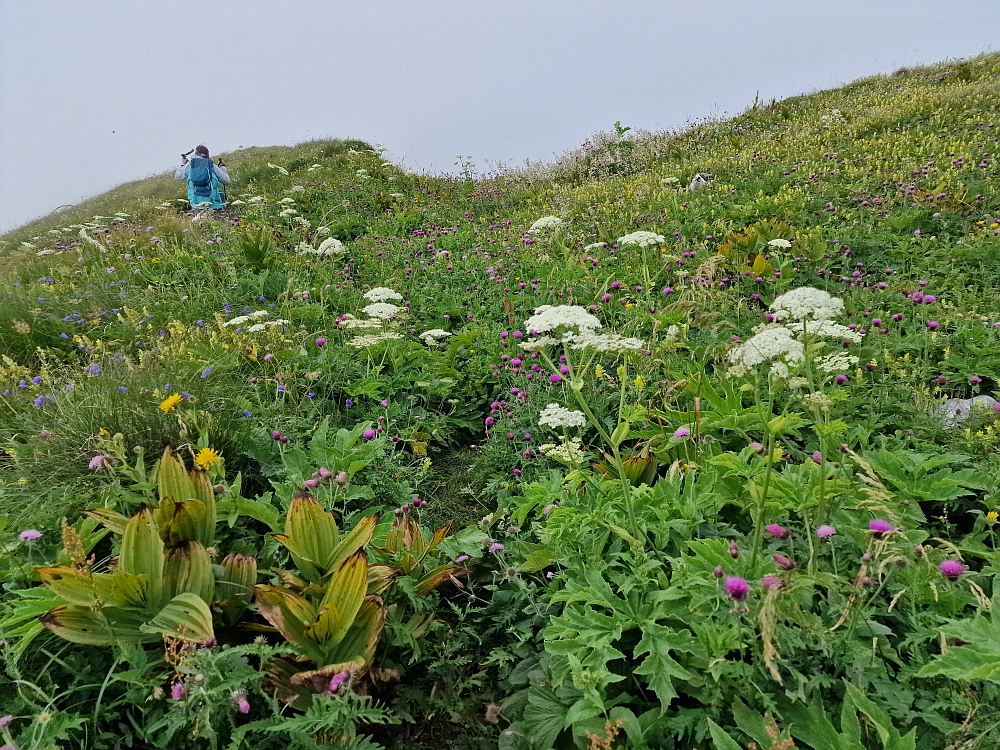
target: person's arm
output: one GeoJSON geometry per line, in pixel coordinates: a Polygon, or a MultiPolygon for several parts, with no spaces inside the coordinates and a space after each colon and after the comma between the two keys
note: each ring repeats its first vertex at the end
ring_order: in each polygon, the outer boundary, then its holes
{"type": "Polygon", "coordinates": [[[180,180],[187,180],[187,165],[188,161],[185,157],[180,165],[175,172],[175,179],[180,180]]]}
{"type": "Polygon", "coordinates": [[[221,183],[226,185],[231,184],[231,179],[229,176],[227,167],[222,165],[214,164],[214,171],[216,176],[221,183]]]}

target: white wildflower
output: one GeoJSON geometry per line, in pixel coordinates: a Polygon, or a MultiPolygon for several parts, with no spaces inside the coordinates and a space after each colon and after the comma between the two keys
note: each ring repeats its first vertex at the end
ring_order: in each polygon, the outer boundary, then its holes
{"type": "Polygon", "coordinates": [[[824,393],[819,392],[804,394],[802,397],[802,401],[805,407],[811,410],[815,410],[824,413],[829,412],[834,403],[832,399],[824,393]]]}
{"type": "Polygon", "coordinates": [[[536,309],[534,316],[523,324],[527,330],[541,333],[552,331],[561,326],[578,328],[582,330],[593,330],[603,327],[599,320],[580,306],[563,305],[557,306],[544,305],[536,309]]]}
{"type": "Polygon", "coordinates": [[[786,249],[791,247],[791,242],[782,238],[778,238],[770,240],[767,244],[770,245],[768,246],[786,249]]]}
{"type": "Polygon", "coordinates": [[[642,231],[637,231],[624,236],[618,239],[618,243],[620,247],[630,246],[645,247],[655,246],[666,242],[665,237],[654,232],[642,231]]]}
{"type": "Polygon", "coordinates": [[[563,220],[555,216],[545,216],[534,222],[528,231],[532,233],[537,233],[542,231],[556,228],[562,224],[563,220]]]}
{"type": "Polygon", "coordinates": [[[363,312],[370,317],[380,320],[388,320],[394,317],[401,309],[395,305],[383,302],[377,302],[362,308],[363,312]]]}
{"type": "Polygon", "coordinates": [[[817,367],[827,373],[841,372],[850,368],[859,362],[859,357],[843,352],[838,352],[832,354],[823,356],[816,359],[817,367]]]}
{"type": "Polygon", "coordinates": [[[829,320],[844,312],[844,304],[842,300],[822,290],[811,287],[799,287],[779,296],[772,302],[770,309],[777,321],[789,320],[799,321],[804,320],[829,320]]]}
{"type": "Polygon", "coordinates": [[[373,346],[385,341],[401,339],[402,335],[398,333],[390,332],[378,334],[373,335],[369,334],[357,336],[348,342],[352,347],[360,349],[373,346]]]}
{"type": "Polygon", "coordinates": [[[550,403],[545,408],[540,414],[538,422],[540,426],[547,426],[555,429],[559,429],[571,427],[585,427],[587,423],[587,418],[583,412],[575,410],[570,410],[558,404],[550,403]]]}
{"type": "Polygon", "coordinates": [[[855,343],[860,343],[864,336],[857,330],[853,330],[848,327],[830,320],[817,320],[815,321],[804,321],[792,325],[800,339],[805,335],[816,337],[824,337],[837,338],[855,343]]]}
{"type": "Polygon", "coordinates": [[[645,349],[645,342],[636,338],[627,338],[616,333],[610,332],[603,334],[597,334],[589,330],[583,330],[578,334],[570,332],[564,335],[563,342],[575,350],[592,349],[601,352],[613,352],[636,351],[645,349]]]}
{"type": "Polygon", "coordinates": [[[239,326],[246,323],[252,319],[249,315],[241,315],[233,318],[223,323],[223,327],[235,326],[239,326]]]}
{"type": "Polygon", "coordinates": [[[779,361],[786,365],[796,365],[804,360],[804,345],[795,339],[793,331],[781,326],[773,326],[764,329],[729,353],[730,373],[737,375],[744,374],[762,363],[779,361]]]}
{"type": "Polygon", "coordinates": [[[282,174],[287,176],[289,173],[286,168],[267,162],[267,166],[278,171],[282,174]]]}
{"type": "Polygon", "coordinates": [[[265,330],[267,326],[265,323],[259,323],[253,325],[248,328],[248,332],[255,333],[265,330]]]}
{"type": "Polygon", "coordinates": [[[321,235],[325,235],[330,234],[330,228],[326,226],[321,226],[316,229],[316,233],[321,235]]]}
{"type": "Polygon", "coordinates": [[[238,199],[230,202],[229,205],[232,206],[244,205],[245,201],[238,199]]]}
{"type": "Polygon", "coordinates": [[[584,247],[584,251],[595,251],[603,249],[607,247],[607,242],[595,242],[597,243],[592,243],[584,247]]]}
{"type": "Polygon", "coordinates": [[[312,164],[307,170],[307,172],[311,172],[322,167],[322,165],[320,164],[312,164]]]}
{"type": "Polygon", "coordinates": [[[385,302],[391,300],[400,301],[404,298],[391,288],[381,287],[376,287],[365,293],[363,297],[371,302],[385,302]]]}
{"type": "Polygon", "coordinates": [[[582,449],[582,442],[580,438],[574,438],[567,443],[561,445],[549,444],[544,444],[539,447],[539,452],[547,457],[567,465],[577,466],[584,461],[584,453],[582,449]]]}
{"type": "Polygon", "coordinates": [[[290,205],[295,203],[296,202],[293,198],[287,197],[286,197],[279,200],[278,203],[282,204],[286,204],[290,205]]]}
{"type": "Polygon", "coordinates": [[[248,203],[257,204],[265,201],[266,199],[261,196],[255,196],[248,199],[248,203]]]}
{"type": "Polygon", "coordinates": [[[363,329],[361,330],[380,328],[381,324],[378,320],[368,319],[357,319],[352,316],[349,318],[343,319],[341,324],[343,328],[348,330],[359,329],[363,329]]]}
{"type": "Polygon", "coordinates": [[[298,244],[296,248],[296,252],[301,255],[302,254],[317,254],[318,252],[316,248],[304,241],[298,244]]]}
{"type": "Polygon", "coordinates": [[[301,185],[293,185],[289,190],[289,192],[296,193],[300,193],[305,191],[305,187],[301,185]]]}
{"type": "Polygon", "coordinates": [[[296,209],[287,208],[279,212],[279,216],[288,217],[286,216],[291,216],[297,213],[296,209]]]}
{"type": "Polygon", "coordinates": [[[546,347],[560,343],[557,339],[546,336],[536,338],[526,341],[521,344],[521,348],[527,351],[539,351],[546,347]]]}
{"type": "Polygon", "coordinates": [[[317,253],[325,257],[329,257],[338,254],[344,253],[346,249],[343,243],[335,238],[331,237],[324,240],[319,246],[317,253]]]}
{"type": "Polygon", "coordinates": [[[439,338],[451,337],[451,333],[442,329],[431,329],[420,334],[419,336],[427,346],[435,346],[439,345],[439,338]]]}
{"type": "Polygon", "coordinates": [[[38,251],[35,256],[45,256],[55,254],[58,252],[53,248],[49,248],[38,251]]]}

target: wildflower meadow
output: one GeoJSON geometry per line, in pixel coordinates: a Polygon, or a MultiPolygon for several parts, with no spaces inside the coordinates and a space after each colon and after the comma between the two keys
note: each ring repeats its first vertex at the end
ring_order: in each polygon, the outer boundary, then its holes
{"type": "Polygon", "coordinates": [[[788,750],[976,750],[1000,747],[1000,403],[1000,54],[861,80],[842,88],[753,106],[737,117],[654,134],[619,125],[551,161],[482,175],[464,155],[454,177],[401,170],[365,141],[330,140],[226,154],[233,181],[225,211],[192,211],[170,175],[131,184],[8,233],[0,241],[0,744],[9,748],[343,748],[788,750]]]}

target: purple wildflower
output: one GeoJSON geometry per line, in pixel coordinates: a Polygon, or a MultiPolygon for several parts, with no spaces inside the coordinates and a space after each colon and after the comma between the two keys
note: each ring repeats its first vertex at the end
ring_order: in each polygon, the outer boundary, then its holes
{"type": "Polygon", "coordinates": [[[816,529],[816,533],[817,537],[822,538],[827,538],[832,536],[836,534],[836,530],[833,526],[824,524],[820,526],[816,529]]]}
{"type": "Polygon", "coordinates": [[[765,529],[770,537],[780,539],[786,539],[789,535],[789,530],[779,524],[768,524],[765,529]]]}
{"type": "Polygon", "coordinates": [[[363,437],[368,440],[372,439],[377,435],[374,429],[368,428],[363,433],[363,437]]]}
{"type": "Polygon", "coordinates": [[[19,534],[19,537],[21,540],[30,542],[35,541],[39,539],[43,536],[42,532],[35,529],[26,529],[19,534]]]}
{"type": "Polygon", "coordinates": [[[957,580],[963,573],[965,569],[964,565],[959,560],[947,559],[940,563],[939,568],[941,572],[948,580],[953,581],[957,580]]]}
{"type": "Polygon", "coordinates": [[[329,686],[329,692],[335,695],[349,678],[349,673],[345,671],[343,672],[338,672],[331,678],[329,686]]]}
{"type": "Polygon", "coordinates": [[[181,701],[185,694],[185,689],[182,683],[178,682],[174,682],[171,687],[171,699],[175,701],[181,701]]]}
{"type": "Polygon", "coordinates": [[[250,706],[246,693],[241,691],[237,691],[232,694],[231,699],[233,703],[237,708],[240,713],[245,714],[249,712],[250,706]]]}
{"type": "Polygon", "coordinates": [[[500,543],[493,543],[488,550],[489,553],[493,553],[504,550],[504,545],[500,543]]]}
{"type": "Polygon", "coordinates": [[[765,575],[762,580],[762,586],[765,591],[768,591],[772,588],[777,587],[781,587],[783,583],[780,577],[775,575],[765,575]]]}
{"type": "Polygon", "coordinates": [[[731,576],[726,578],[724,586],[727,593],[730,597],[736,601],[742,601],[746,599],[750,589],[748,582],[742,577],[731,576]]]}
{"type": "Polygon", "coordinates": [[[686,427],[679,427],[673,434],[674,438],[678,439],[686,437],[690,435],[690,429],[686,427]]]}
{"type": "Polygon", "coordinates": [[[893,531],[894,527],[886,521],[882,519],[872,519],[869,524],[869,529],[872,531],[875,538],[881,538],[885,535],[893,531]]]}

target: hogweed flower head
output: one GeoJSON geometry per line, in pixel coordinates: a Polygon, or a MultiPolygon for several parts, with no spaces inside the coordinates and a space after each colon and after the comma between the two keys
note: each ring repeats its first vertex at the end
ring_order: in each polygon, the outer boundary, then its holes
{"type": "Polygon", "coordinates": [[[583,412],[576,410],[571,410],[554,403],[549,403],[539,415],[539,425],[552,427],[554,429],[559,429],[571,427],[585,427],[587,423],[587,418],[583,412]]]}
{"type": "Polygon", "coordinates": [[[844,311],[844,304],[842,300],[822,290],[811,287],[799,287],[776,297],[769,308],[777,321],[785,320],[800,321],[809,320],[818,321],[834,319],[844,311]]]}

